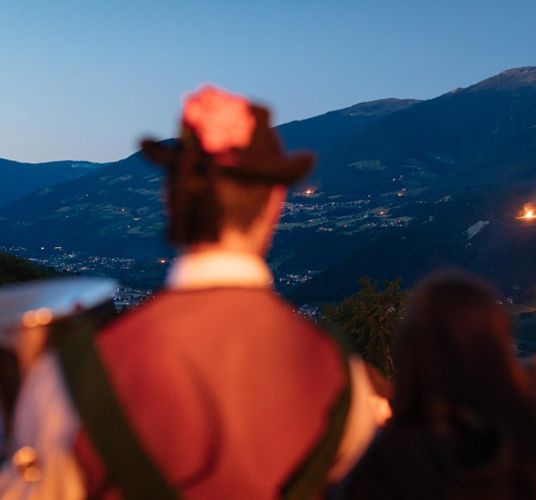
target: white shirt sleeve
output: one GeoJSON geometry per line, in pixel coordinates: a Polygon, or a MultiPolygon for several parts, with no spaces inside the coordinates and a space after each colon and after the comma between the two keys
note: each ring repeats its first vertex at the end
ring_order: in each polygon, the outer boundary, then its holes
{"type": "Polygon", "coordinates": [[[328,479],[331,483],[343,478],[363,455],[375,434],[377,427],[373,406],[371,402],[374,392],[363,362],[358,356],[350,356],[349,365],[351,384],[351,398],[350,407],[345,426],[344,432],[334,465],[330,471],[328,479]]]}
{"type": "Polygon", "coordinates": [[[15,408],[12,438],[9,447],[8,459],[0,471],[0,497],[4,500],[77,500],[85,498],[83,479],[73,453],[73,444],[80,426],[79,419],[70,401],[60,373],[55,354],[45,353],[37,361],[25,377],[15,408]],[[13,458],[23,447],[30,447],[36,454],[36,470],[31,481],[23,468],[15,466],[13,458]]]}

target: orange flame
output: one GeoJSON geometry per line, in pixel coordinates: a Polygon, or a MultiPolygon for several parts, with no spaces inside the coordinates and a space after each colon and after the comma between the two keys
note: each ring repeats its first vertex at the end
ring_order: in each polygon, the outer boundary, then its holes
{"type": "Polygon", "coordinates": [[[523,220],[532,220],[536,219],[536,208],[531,204],[526,204],[523,209],[521,213],[518,217],[518,219],[523,220]]]}

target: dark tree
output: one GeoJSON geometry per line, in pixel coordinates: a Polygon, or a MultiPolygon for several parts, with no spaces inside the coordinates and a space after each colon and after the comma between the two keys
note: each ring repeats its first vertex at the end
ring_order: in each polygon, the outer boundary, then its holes
{"type": "Polygon", "coordinates": [[[42,279],[56,276],[60,274],[51,269],[34,264],[27,260],[12,255],[0,253],[0,286],[19,282],[42,279]]]}
{"type": "Polygon", "coordinates": [[[335,324],[341,330],[352,349],[383,373],[386,377],[392,378],[396,370],[393,354],[397,346],[399,325],[403,315],[406,293],[401,287],[401,282],[400,278],[390,281],[386,281],[383,289],[375,282],[363,276],[359,281],[360,287],[359,291],[338,304],[323,306],[323,312],[325,320],[335,324]]]}

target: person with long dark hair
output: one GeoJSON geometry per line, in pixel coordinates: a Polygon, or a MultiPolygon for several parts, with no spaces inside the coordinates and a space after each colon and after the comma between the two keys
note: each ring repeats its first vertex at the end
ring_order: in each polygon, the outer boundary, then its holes
{"type": "Polygon", "coordinates": [[[530,401],[528,380],[514,354],[510,318],[494,292],[477,278],[458,272],[450,272],[432,275],[417,287],[401,331],[392,419],[376,437],[362,460],[333,496],[337,498],[396,499],[536,499],[536,458],[535,411],[530,401]]]}

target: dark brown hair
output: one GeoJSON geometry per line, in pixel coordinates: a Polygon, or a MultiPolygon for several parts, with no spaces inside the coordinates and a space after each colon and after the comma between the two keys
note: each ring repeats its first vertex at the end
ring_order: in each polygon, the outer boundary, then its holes
{"type": "Polygon", "coordinates": [[[396,420],[423,421],[436,418],[436,411],[447,412],[451,409],[463,409],[501,425],[508,423],[515,427],[521,423],[526,429],[528,415],[533,416],[532,407],[529,403],[528,381],[514,354],[510,318],[493,290],[485,283],[475,277],[459,272],[434,274],[417,287],[401,332],[394,407],[394,416],[396,420]]]}
{"type": "Polygon", "coordinates": [[[167,173],[166,186],[168,217],[168,238],[173,245],[185,246],[205,242],[214,242],[218,240],[223,227],[232,227],[243,231],[247,230],[261,212],[269,197],[273,185],[265,183],[235,179],[217,167],[209,167],[201,162],[196,162],[190,167],[183,157],[179,168],[170,168],[167,173]]]}

